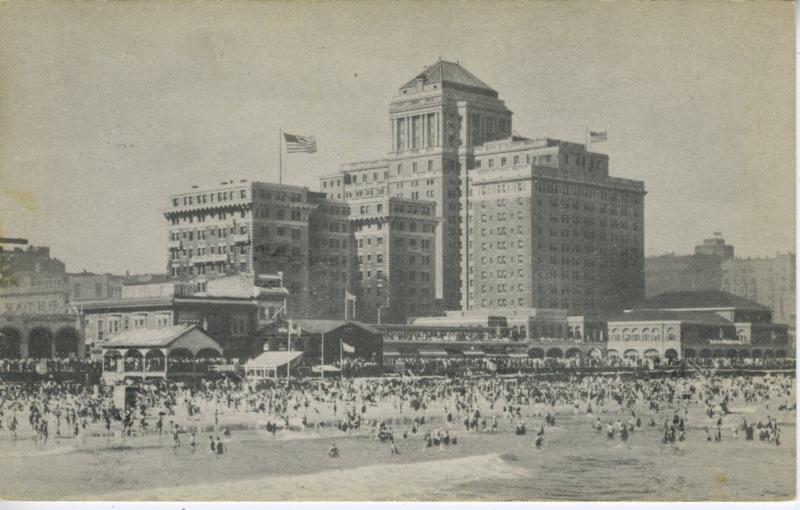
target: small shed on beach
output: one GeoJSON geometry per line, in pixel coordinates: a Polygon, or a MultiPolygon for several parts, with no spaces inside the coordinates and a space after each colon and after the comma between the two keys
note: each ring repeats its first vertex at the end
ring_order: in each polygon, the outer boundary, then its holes
{"type": "Polygon", "coordinates": [[[383,332],[369,325],[359,321],[327,320],[297,320],[293,322],[299,332],[300,338],[304,340],[305,350],[308,355],[316,361],[324,359],[324,364],[329,365],[341,362],[343,358],[360,358],[382,364],[383,346],[383,332]],[[324,356],[320,356],[323,346],[323,335],[324,337],[324,356]]]}
{"type": "Polygon", "coordinates": [[[252,380],[274,379],[279,377],[286,376],[287,367],[291,368],[296,365],[301,361],[303,355],[302,351],[266,351],[257,356],[244,364],[246,378],[252,380]]]}

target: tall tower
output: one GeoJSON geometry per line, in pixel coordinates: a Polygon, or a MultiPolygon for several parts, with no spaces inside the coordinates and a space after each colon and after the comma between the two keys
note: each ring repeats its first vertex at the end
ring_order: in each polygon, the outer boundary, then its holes
{"type": "Polygon", "coordinates": [[[390,105],[391,150],[388,160],[387,188],[390,196],[435,201],[440,218],[435,239],[435,296],[443,309],[459,309],[462,280],[466,281],[460,253],[462,244],[466,243],[462,200],[465,196],[467,169],[472,166],[473,148],[486,142],[508,138],[512,131],[511,119],[512,113],[498,97],[498,93],[458,63],[439,60],[402,86],[390,105]]]}

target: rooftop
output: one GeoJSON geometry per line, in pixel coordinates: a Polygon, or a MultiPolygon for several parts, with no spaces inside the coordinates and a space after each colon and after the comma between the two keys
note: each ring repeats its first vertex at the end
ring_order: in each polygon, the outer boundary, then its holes
{"type": "Polygon", "coordinates": [[[131,330],[119,333],[103,344],[103,347],[121,347],[126,346],[149,347],[165,347],[192,329],[198,327],[194,325],[174,325],[164,327],[139,329],[131,330]]]}
{"type": "Polygon", "coordinates": [[[381,334],[381,331],[369,325],[359,321],[329,320],[319,320],[305,319],[303,320],[297,320],[293,321],[296,326],[300,328],[301,332],[305,332],[313,334],[329,333],[347,325],[352,325],[369,333],[374,334],[381,334]]]}
{"type": "Polygon", "coordinates": [[[723,309],[738,308],[752,310],[769,310],[769,308],[753,301],[724,291],[710,290],[702,290],[698,291],[679,291],[663,293],[645,300],[632,308],[639,310],[689,309],[691,308],[704,309],[725,308],[723,309]]]}
{"type": "Polygon", "coordinates": [[[401,89],[412,87],[416,85],[417,80],[422,79],[424,84],[436,83],[480,91],[487,92],[496,97],[497,92],[459,64],[443,60],[439,60],[402,86],[401,89]]]}
{"type": "Polygon", "coordinates": [[[718,325],[732,325],[732,322],[715,313],[711,312],[679,311],[659,310],[634,310],[609,317],[608,322],[661,321],[673,321],[703,323],[708,323],[718,325]]]}

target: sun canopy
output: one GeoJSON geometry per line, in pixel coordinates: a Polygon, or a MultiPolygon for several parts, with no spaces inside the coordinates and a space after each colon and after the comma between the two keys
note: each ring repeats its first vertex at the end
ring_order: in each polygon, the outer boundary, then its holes
{"type": "Polygon", "coordinates": [[[485,352],[481,350],[476,349],[474,350],[465,350],[463,351],[464,355],[469,356],[485,356],[486,354],[485,352]]]}
{"type": "Polygon", "coordinates": [[[295,361],[303,355],[303,351],[266,351],[255,358],[245,363],[245,368],[250,369],[250,368],[273,369],[295,361]]]}
{"type": "Polygon", "coordinates": [[[392,356],[397,357],[401,355],[398,349],[394,348],[384,348],[383,353],[384,356],[392,356]]]}

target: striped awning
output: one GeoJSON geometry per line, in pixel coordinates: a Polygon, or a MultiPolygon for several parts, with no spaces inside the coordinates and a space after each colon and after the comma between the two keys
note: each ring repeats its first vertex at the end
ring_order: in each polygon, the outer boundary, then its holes
{"type": "Polygon", "coordinates": [[[384,348],[383,351],[383,356],[398,357],[401,355],[401,354],[397,348],[384,348]]]}

